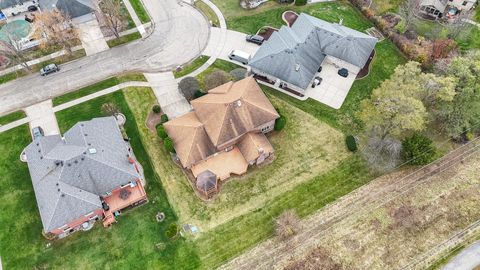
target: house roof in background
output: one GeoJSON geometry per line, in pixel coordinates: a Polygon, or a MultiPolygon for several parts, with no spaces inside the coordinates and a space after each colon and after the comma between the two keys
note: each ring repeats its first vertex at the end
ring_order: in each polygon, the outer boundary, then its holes
{"type": "Polygon", "coordinates": [[[15,5],[18,5],[24,3],[32,1],[30,0],[0,0],[0,9],[3,9],[11,7],[15,5]]]}
{"type": "Polygon", "coordinates": [[[94,11],[95,7],[92,0],[39,0],[40,8],[43,10],[52,10],[56,8],[66,14],[71,18],[76,18],[90,13],[94,11]]]}
{"type": "Polygon", "coordinates": [[[128,158],[130,154],[116,121],[114,117],[106,117],[78,123],[65,133],[63,139],[60,135],[47,136],[39,138],[26,147],[25,152],[30,173],[44,230],[48,232],[92,211],[101,207],[100,197],[115,188],[141,178],[134,165],[130,163],[128,158]]]}
{"type": "Polygon", "coordinates": [[[304,89],[306,89],[314,77],[321,65],[326,55],[328,55],[338,58],[361,68],[366,64],[377,42],[376,38],[339,24],[327,22],[303,13],[301,13],[295,22],[292,27],[282,26],[279,31],[274,33],[260,48],[251,60],[249,64],[252,68],[271,75],[275,77],[304,89]]]}

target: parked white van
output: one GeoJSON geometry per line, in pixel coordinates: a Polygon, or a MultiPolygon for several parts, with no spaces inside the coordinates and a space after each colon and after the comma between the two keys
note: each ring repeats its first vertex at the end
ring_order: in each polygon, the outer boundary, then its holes
{"type": "Polygon", "coordinates": [[[251,56],[251,55],[245,52],[238,50],[233,50],[228,56],[230,60],[238,61],[239,62],[245,65],[247,65],[250,60],[251,56]]]}

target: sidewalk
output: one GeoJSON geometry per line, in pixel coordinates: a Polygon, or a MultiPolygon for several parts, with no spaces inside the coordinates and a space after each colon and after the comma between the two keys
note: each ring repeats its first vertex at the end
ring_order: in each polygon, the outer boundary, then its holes
{"type": "Polygon", "coordinates": [[[145,27],[144,27],[136,13],[134,9],[129,0],[123,0],[123,4],[124,3],[126,8],[135,24],[138,31],[141,35],[143,37],[145,37],[146,33],[145,27]]]}
{"type": "Polygon", "coordinates": [[[146,73],[144,74],[150,84],[161,107],[163,112],[171,119],[178,117],[192,110],[192,108],[189,103],[180,92],[178,88],[178,84],[174,77],[173,72],[166,72],[162,73],[146,73]]]}

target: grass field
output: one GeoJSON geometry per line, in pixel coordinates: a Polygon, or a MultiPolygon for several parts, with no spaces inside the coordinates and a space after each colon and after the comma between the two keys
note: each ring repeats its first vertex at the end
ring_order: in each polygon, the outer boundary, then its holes
{"type": "Polygon", "coordinates": [[[270,9],[261,13],[255,14],[248,16],[240,16],[232,18],[228,20],[228,28],[234,30],[246,33],[254,34],[263,26],[270,26],[278,28],[286,24],[282,19],[282,13],[288,10],[292,10],[298,13],[303,12],[330,22],[339,22],[342,18],[344,25],[360,31],[364,31],[373,25],[361,15],[361,13],[346,1],[339,1],[337,2],[321,3],[302,6],[283,6],[270,9]]]}
{"type": "MultiPolygon", "coordinates": [[[[7,269],[125,269],[133,267],[143,269],[185,269],[197,267],[199,263],[191,244],[181,239],[174,241],[166,239],[164,231],[168,223],[176,221],[176,217],[169,204],[148,155],[145,151],[139,129],[144,126],[143,121],[150,109],[143,104],[136,106],[134,114],[128,105],[122,91],[93,100],[57,113],[57,115],[62,132],[78,121],[91,119],[92,117],[101,116],[100,106],[106,102],[114,102],[127,117],[126,130],[138,161],[143,165],[147,182],[146,192],[149,197],[149,203],[127,212],[118,219],[119,223],[108,229],[104,229],[100,224],[88,232],[77,233],[65,239],[57,241],[47,248],[47,242],[41,235],[42,228],[26,164],[20,162],[18,157],[23,148],[31,141],[27,125],[0,134],[0,148],[4,154],[0,158],[2,177],[0,181],[3,187],[0,191],[0,198],[4,201],[0,206],[0,222],[2,226],[0,233],[0,250],[3,266],[7,269]],[[155,222],[155,215],[159,210],[166,214],[167,220],[162,223],[155,222]],[[165,243],[161,249],[155,248],[158,243],[165,243]]],[[[127,89],[134,95],[142,96],[142,92],[152,91],[148,89],[127,89]]]]}
{"type": "Polygon", "coordinates": [[[10,73],[0,76],[0,84],[2,84],[15,79],[28,75],[34,72],[38,72],[41,68],[49,64],[54,63],[58,65],[66,63],[80,58],[85,56],[86,54],[84,49],[83,49],[72,52],[73,53],[69,55],[64,55],[35,65],[29,66],[32,68],[31,69],[30,73],[28,72],[24,69],[14,72],[10,73]]]}
{"type": "Polygon", "coordinates": [[[406,1],[404,0],[373,0],[373,2],[371,8],[378,14],[382,14],[382,15],[389,12],[394,12],[394,13],[398,12],[399,7],[406,1]]]}
{"type": "Polygon", "coordinates": [[[18,111],[2,116],[0,116],[0,125],[4,125],[9,123],[26,117],[26,115],[24,111],[18,111]]]}
{"type": "Polygon", "coordinates": [[[246,10],[241,7],[238,0],[212,0],[213,3],[219,8],[226,19],[228,28],[230,28],[229,22],[231,18],[238,17],[248,16],[260,13],[270,9],[279,7],[288,5],[282,5],[278,4],[275,0],[271,0],[257,8],[252,10],[246,10]]]}
{"type": "Polygon", "coordinates": [[[61,96],[55,97],[53,100],[53,106],[57,106],[64,103],[83,97],[104,89],[120,84],[124,82],[133,81],[147,81],[143,74],[139,73],[132,73],[130,74],[126,74],[113,77],[107,79],[99,82],[66,94],[61,96]]]}
{"type": "Polygon", "coordinates": [[[194,6],[202,12],[208,19],[211,23],[211,25],[215,27],[219,27],[220,25],[219,19],[215,13],[208,5],[201,1],[196,1],[194,5],[194,6]]]}
{"type": "Polygon", "coordinates": [[[178,71],[173,71],[174,75],[175,78],[179,78],[185,76],[194,71],[200,67],[206,62],[207,62],[210,57],[208,56],[202,55],[197,58],[184,66],[183,66],[182,70],[178,71]]]}
{"type": "Polygon", "coordinates": [[[121,37],[106,41],[110,49],[111,48],[125,44],[130,42],[141,38],[142,37],[140,33],[139,32],[135,32],[130,34],[122,36],[121,37]]]}

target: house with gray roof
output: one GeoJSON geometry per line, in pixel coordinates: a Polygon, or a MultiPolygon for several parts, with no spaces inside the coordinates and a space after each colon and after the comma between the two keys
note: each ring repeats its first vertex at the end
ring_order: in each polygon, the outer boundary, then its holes
{"type": "Polygon", "coordinates": [[[29,170],[43,227],[43,232],[54,236],[63,237],[77,230],[88,228],[97,220],[107,218],[111,219],[112,212],[120,211],[121,206],[129,206],[146,200],[143,172],[141,165],[136,161],[132,150],[123,137],[115,117],[105,117],[77,123],[62,136],[56,135],[42,137],[35,140],[25,148],[24,153],[29,170]]]}
{"type": "Polygon", "coordinates": [[[376,38],[336,23],[331,23],[302,13],[291,27],[283,26],[268,39],[258,50],[249,63],[252,73],[263,79],[285,88],[298,95],[302,96],[320,70],[325,59],[329,57],[341,60],[361,69],[365,66],[371,55],[377,42],[376,38]]]}
{"type": "Polygon", "coordinates": [[[52,10],[57,9],[66,14],[72,19],[86,15],[90,14],[95,11],[95,6],[92,0],[39,0],[39,3],[41,10],[52,10]]]}
{"type": "Polygon", "coordinates": [[[418,4],[418,10],[419,12],[428,16],[432,18],[436,19],[444,17],[451,18],[461,12],[470,10],[474,8],[477,0],[420,0],[418,4]]]}

